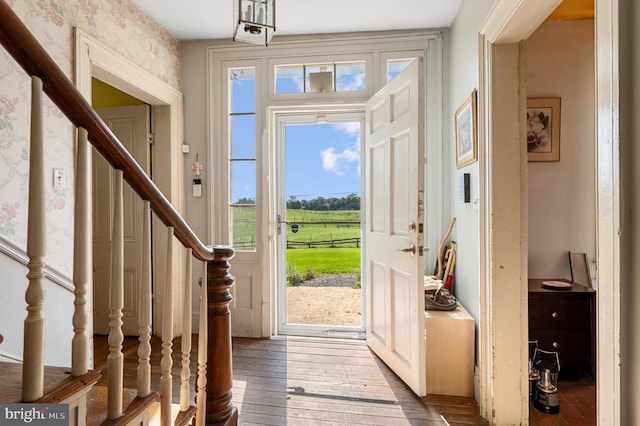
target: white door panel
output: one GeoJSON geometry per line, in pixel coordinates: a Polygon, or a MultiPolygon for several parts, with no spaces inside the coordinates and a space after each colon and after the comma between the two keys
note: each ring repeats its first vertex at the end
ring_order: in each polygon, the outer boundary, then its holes
{"type": "MultiPolygon", "coordinates": [[[[107,334],[109,330],[109,296],[111,233],[113,209],[112,205],[113,189],[113,170],[101,156],[93,150],[94,227],[94,331],[99,334],[107,334]]],[[[128,185],[124,185],[123,191],[124,251],[124,288],[123,331],[125,335],[138,335],[138,303],[141,275],[142,235],[142,220],[143,202],[128,185]]],[[[148,172],[150,164],[148,140],[149,128],[149,107],[145,105],[130,106],[99,109],[98,113],[143,169],[148,172]]]]}
{"type": "Polygon", "coordinates": [[[367,342],[373,351],[420,396],[426,395],[424,318],[424,292],[423,287],[424,261],[423,253],[424,239],[423,229],[424,167],[424,99],[422,78],[424,71],[423,60],[417,60],[366,103],[365,188],[367,197],[365,267],[369,286],[367,336],[367,342]]]}

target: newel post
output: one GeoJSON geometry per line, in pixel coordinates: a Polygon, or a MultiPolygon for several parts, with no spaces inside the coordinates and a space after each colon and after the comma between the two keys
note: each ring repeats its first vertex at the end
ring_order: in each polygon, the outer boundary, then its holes
{"type": "Polygon", "coordinates": [[[208,304],[207,308],[208,322],[207,376],[206,419],[206,425],[237,425],[238,417],[237,409],[231,404],[233,382],[232,363],[231,321],[229,305],[232,299],[230,290],[235,278],[229,273],[230,265],[229,261],[234,255],[234,249],[227,246],[214,246],[215,260],[208,262],[207,267],[207,286],[208,304]]]}

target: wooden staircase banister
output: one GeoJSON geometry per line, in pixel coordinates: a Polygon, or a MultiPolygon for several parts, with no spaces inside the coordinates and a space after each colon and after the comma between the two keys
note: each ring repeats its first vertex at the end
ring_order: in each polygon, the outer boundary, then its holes
{"type": "MultiPolygon", "coordinates": [[[[79,177],[84,176],[83,185],[76,182],[76,214],[85,222],[74,225],[74,250],[78,249],[79,255],[73,259],[82,268],[74,268],[75,300],[73,349],[77,358],[86,355],[88,345],[83,336],[87,328],[86,296],[90,282],[86,272],[92,268],[90,261],[83,262],[82,255],[89,251],[90,241],[77,240],[76,236],[91,234],[84,231],[90,221],[90,192],[86,186],[90,161],[87,148],[88,141],[114,170],[118,189],[112,218],[115,223],[112,248],[112,278],[110,283],[107,398],[111,401],[104,412],[111,421],[126,422],[147,418],[148,403],[157,398],[156,392],[150,392],[149,355],[150,319],[137,323],[142,337],[140,341],[137,401],[137,411],[122,408],[123,382],[122,328],[124,252],[122,246],[124,239],[122,229],[122,180],[145,202],[145,217],[149,218],[149,207],[168,229],[167,256],[171,260],[174,236],[187,249],[187,253],[203,262],[202,316],[199,341],[203,348],[199,350],[197,386],[200,391],[197,397],[197,408],[189,406],[190,344],[185,341],[182,357],[181,416],[186,423],[195,415],[198,424],[237,425],[238,411],[231,402],[233,379],[230,308],[234,278],[229,272],[230,260],[234,255],[234,248],[227,246],[205,246],[178,212],[56,63],[5,0],[0,0],[0,43],[31,78],[34,86],[31,118],[32,140],[38,148],[31,150],[29,181],[34,183],[36,199],[44,198],[43,138],[40,130],[33,134],[41,125],[41,96],[43,91],[78,130],[78,161],[87,164],[75,166],[79,177]]],[[[38,358],[26,363],[22,371],[35,372],[22,379],[23,401],[28,402],[41,397],[43,392],[43,369],[38,367],[44,359],[44,324],[41,313],[43,303],[41,277],[44,264],[41,260],[46,233],[45,216],[33,212],[45,212],[38,204],[33,206],[29,203],[29,232],[37,235],[28,239],[42,241],[35,249],[28,248],[30,274],[26,297],[28,314],[25,325],[25,351],[38,358]]],[[[164,309],[162,374],[161,407],[162,425],[170,425],[173,380],[171,375],[173,338],[172,305],[168,303],[164,309]]],[[[184,303],[191,304],[191,269],[187,268],[184,285],[184,303]]],[[[74,378],[83,377],[87,374],[86,359],[75,363],[72,358],[74,378]]],[[[173,282],[165,281],[165,302],[172,302],[173,282]]],[[[190,323],[190,305],[185,311],[184,323],[190,323]]],[[[167,262],[167,277],[172,277],[172,262],[167,262]]],[[[190,327],[182,329],[188,340],[191,336],[190,327]]],[[[86,411],[79,415],[78,425],[83,424],[86,411]]],[[[146,238],[150,238],[150,223],[146,223],[146,238]]],[[[142,251],[151,259],[151,249],[142,251]]],[[[83,410],[87,407],[86,399],[82,399],[83,410]]],[[[152,288],[149,281],[144,287],[152,288]]]]}
{"type": "Polygon", "coordinates": [[[183,246],[192,249],[194,257],[202,261],[211,261],[215,259],[212,248],[204,245],[181,216],[147,175],[82,95],[35,38],[11,8],[4,0],[0,0],[0,42],[11,55],[29,75],[39,77],[43,83],[43,90],[76,127],[83,128],[88,131],[90,142],[112,167],[123,171],[125,182],[144,200],[148,200],[155,215],[166,225],[174,228],[174,234],[183,246]]]}

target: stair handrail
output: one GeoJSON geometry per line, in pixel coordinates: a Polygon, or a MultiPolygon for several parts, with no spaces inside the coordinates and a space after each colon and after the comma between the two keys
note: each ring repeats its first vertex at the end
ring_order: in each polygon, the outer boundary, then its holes
{"type": "Polygon", "coordinates": [[[182,217],[123,145],[41,45],[11,8],[4,0],[0,0],[0,43],[29,75],[39,77],[43,83],[43,90],[48,96],[76,127],[87,129],[89,136],[89,141],[113,168],[123,170],[125,182],[144,200],[148,200],[156,216],[167,226],[173,227],[174,234],[184,247],[192,249],[194,257],[202,261],[215,261],[214,248],[205,246],[182,217]]]}

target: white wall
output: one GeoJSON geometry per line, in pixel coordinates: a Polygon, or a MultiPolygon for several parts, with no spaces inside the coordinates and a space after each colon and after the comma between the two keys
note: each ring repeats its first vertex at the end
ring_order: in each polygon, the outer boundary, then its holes
{"type": "MultiPolygon", "coordinates": [[[[0,333],[4,339],[0,347],[0,362],[11,360],[23,360],[23,338],[24,320],[27,315],[25,300],[25,293],[27,286],[27,278],[28,268],[18,261],[5,257],[2,263],[2,284],[0,288],[0,333]]],[[[46,322],[45,331],[45,365],[68,367],[71,363],[71,342],[73,335],[73,328],[72,321],[74,296],[72,292],[45,279],[45,297],[43,313],[46,322]],[[68,307],[61,310],[60,307],[68,307]]]]}
{"type": "Polygon", "coordinates": [[[561,97],[560,162],[528,162],[529,278],[570,278],[570,274],[567,251],[586,252],[592,265],[596,255],[596,206],[595,129],[594,125],[595,105],[594,24],[593,20],[544,23],[527,41],[527,94],[528,98],[543,97],[561,97]]]}
{"type": "MultiPolygon", "coordinates": [[[[210,211],[209,196],[211,186],[214,183],[208,172],[214,168],[207,161],[209,154],[206,117],[207,117],[206,89],[207,85],[206,62],[208,41],[182,42],[180,54],[181,72],[183,81],[184,115],[184,143],[190,146],[190,152],[183,155],[185,179],[185,186],[184,190],[185,198],[185,219],[192,229],[205,244],[213,244],[210,240],[207,225],[207,216],[210,211]],[[202,166],[200,178],[202,182],[202,197],[196,199],[192,195],[192,184],[193,174],[190,166],[196,161],[196,154],[202,166]]],[[[197,321],[199,314],[200,289],[194,287],[192,296],[192,303],[194,315],[194,330],[197,330],[197,321]]],[[[197,282],[202,275],[202,269],[201,262],[195,261],[193,265],[193,275],[192,282],[197,282]]]]}
{"type": "Polygon", "coordinates": [[[208,196],[211,185],[214,183],[208,174],[209,170],[213,170],[213,165],[207,164],[209,149],[207,142],[207,92],[206,88],[208,84],[206,59],[208,42],[200,41],[198,42],[182,42],[181,47],[181,72],[183,80],[184,116],[184,143],[190,145],[190,153],[183,154],[185,177],[185,197],[186,203],[185,218],[194,231],[205,243],[209,243],[209,237],[207,231],[207,217],[206,213],[210,210],[208,196]],[[192,180],[194,176],[190,166],[196,161],[196,154],[201,164],[202,197],[196,198],[192,196],[192,180]]]}
{"type": "Polygon", "coordinates": [[[473,89],[478,89],[478,31],[493,2],[489,0],[465,0],[450,30],[449,57],[449,103],[445,116],[448,132],[448,144],[445,144],[445,193],[450,198],[443,200],[443,205],[448,207],[449,212],[445,207],[444,217],[447,223],[452,216],[457,220],[451,239],[456,241],[458,251],[455,269],[454,293],[476,321],[476,330],[478,330],[480,311],[479,218],[479,170],[477,161],[458,170],[455,164],[455,137],[453,120],[456,108],[471,94],[473,89]],[[464,173],[469,173],[471,181],[471,204],[459,201],[458,186],[459,176],[464,173]]]}
{"type": "MultiPolygon", "coordinates": [[[[8,3],[69,78],[73,80],[73,28],[81,29],[137,66],[147,71],[176,89],[180,87],[178,41],[128,0],[106,0],[98,2],[88,2],[81,0],[59,0],[55,2],[45,2],[34,0],[8,1],[8,3]]],[[[22,258],[26,250],[27,230],[30,85],[29,79],[4,48],[0,48],[0,138],[2,145],[0,152],[0,246],[22,258]]],[[[45,96],[43,108],[45,147],[45,163],[47,223],[47,270],[71,286],[73,266],[73,228],[75,139],[73,126],[45,96]],[[49,180],[54,167],[66,169],[67,185],[65,189],[54,190],[49,180]]],[[[26,316],[24,294],[28,282],[23,272],[24,266],[7,256],[0,254],[0,270],[3,274],[0,307],[3,317],[12,319],[0,322],[0,333],[14,340],[26,316]]],[[[48,286],[45,306],[47,350],[57,352],[56,358],[68,358],[68,346],[73,330],[70,319],[73,311],[72,293],[56,285],[48,286]]],[[[20,350],[17,356],[21,358],[22,347],[11,343],[11,351],[20,350]]],[[[0,346],[0,351],[10,346],[5,343],[0,346]]]]}

